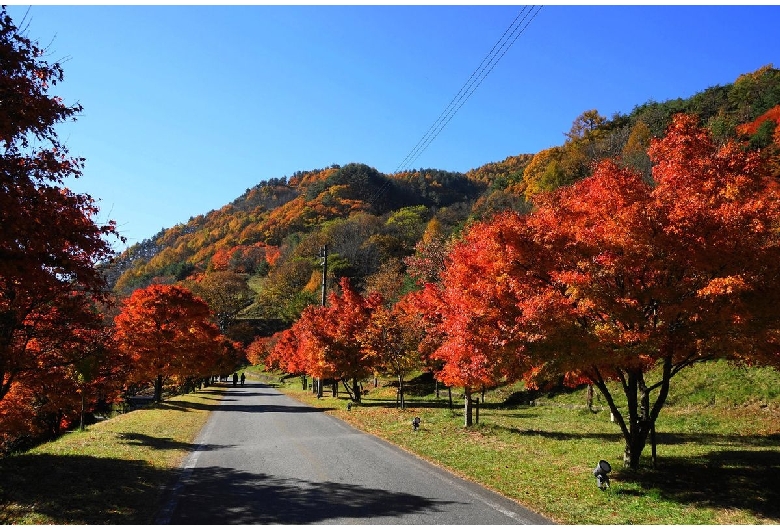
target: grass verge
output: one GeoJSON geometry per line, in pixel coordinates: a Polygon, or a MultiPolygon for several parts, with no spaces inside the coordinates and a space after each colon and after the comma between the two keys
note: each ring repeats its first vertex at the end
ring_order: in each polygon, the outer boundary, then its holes
{"type": "Polygon", "coordinates": [[[0,459],[0,523],[7,524],[151,524],[160,506],[165,490],[178,479],[180,465],[188,453],[194,449],[193,441],[221,397],[221,388],[216,386],[191,394],[171,398],[158,405],[134,411],[90,426],[83,432],[74,432],[22,454],[0,459]]]}
{"type": "Polygon", "coordinates": [[[395,388],[389,385],[370,389],[362,404],[347,409],[346,392],[336,399],[327,392],[321,400],[302,388],[296,377],[279,388],[303,402],[334,409],[328,412],[363,430],[374,434],[461,476],[473,480],[563,524],[780,524],[780,417],[776,408],[754,401],[745,406],[691,404],[676,396],[677,404],[662,411],[658,424],[658,469],[652,470],[647,447],[641,469],[635,473],[622,467],[623,440],[608,411],[590,412],[585,406],[585,391],[573,392],[554,398],[537,400],[537,405],[506,405],[508,388],[487,393],[478,425],[463,428],[462,402],[456,399],[451,411],[446,400],[424,392],[410,398],[405,411],[395,407],[395,388]],[[600,491],[591,472],[601,458],[612,463],[611,489],[600,491]],[[422,419],[421,428],[415,433],[410,422],[416,415],[422,419]]]}

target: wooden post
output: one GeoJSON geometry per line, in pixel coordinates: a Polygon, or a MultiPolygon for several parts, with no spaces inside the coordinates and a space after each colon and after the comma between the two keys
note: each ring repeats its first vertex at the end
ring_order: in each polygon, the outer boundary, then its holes
{"type": "Polygon", "coordinates": [[[472,409],[473,401],[471,397],[471,392],[469,387],[464,387],[464,426],[469,427],[473,424],[473,420],[472,409]]]}

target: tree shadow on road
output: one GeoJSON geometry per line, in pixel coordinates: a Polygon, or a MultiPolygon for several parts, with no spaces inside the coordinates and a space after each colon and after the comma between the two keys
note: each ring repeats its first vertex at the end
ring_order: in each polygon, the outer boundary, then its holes
{"type": "Polygon", "coordinates": [[[169,402],[163,402],[155,406],[161,409],[173,409],[182,411],[195,410],[199,410],[212,411],[216,410],[225,411],[234,411],[252,413],[277,412],[304,413],[324,412],[330,410],[335,410],[331,407],[314,407],[306,405],[276,405],[254,404],[233,404],[233,400],[225,399],[216,404],[169,402]]]}
{"type": "Polygon", "coordinates": [[[443,506],[453,502],[431,499],[411,494],[333,482],[316,482],[251,473],[216,467],[196,469],[182,480],[171,519],[165,514],[158,524],[308,524],[329,521],[374,522],[379,518],[397,519],[396,523],[402,522],[399,517],[440,511],[443,506]]]}
{"type": "Polygon", "coordinates": [[[196,449],[203,451],[207,451],[226,448],[231,446],[222,445],[208,444],[195,445],[195,444],[179,442],[169,438],[156,437],[142,434],[125,432],[118,435],[129,445],[144,446],[159,450],[171,450],[182,449],[188,451],[192,451],[196,449]]]}

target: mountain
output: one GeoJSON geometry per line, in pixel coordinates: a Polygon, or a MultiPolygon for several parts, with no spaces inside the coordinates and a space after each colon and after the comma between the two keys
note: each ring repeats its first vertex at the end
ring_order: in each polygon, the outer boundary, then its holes
{"type": "Polygon", "coordinates": [[[446,241],[460,233],[469,223],[505,209],[528,211],[534,196],[589,176],[594,161],[613,157],[651,178],[651,165],[645,151],[652,138],[662,136],[673,115],[679,112],[696,114],[719,142],[737,138],[777,159],[780,137],[776,125],[780,115],[780,71],[770,65],[739,77],[733,84],[708,88],[690,98],[640,104],[629,113],[606,118],[592,108],[575,118],[563,144],[534,154],[520,154],[462,173],[433,169],[422,169],[387,175],[361,162],[312,170],[261,182],[224,207],[192,218],[127,249],[104,269],[110,285],[120,298],[153,282],[165,283],[184,282],[193,285],[217,271],[241,276],[256,296],[243,310],[242,316],[271,321],[283,326],[294,321],[307,304],[318,303],[321,286],[321,248],[327,244],[329,255],[328,286],[337,285],[337,277],[348,276],[360,288],[380,289],[390,299],[402,290],[415,288],[404,258],[421,253],[422,242],[446,241]]]}

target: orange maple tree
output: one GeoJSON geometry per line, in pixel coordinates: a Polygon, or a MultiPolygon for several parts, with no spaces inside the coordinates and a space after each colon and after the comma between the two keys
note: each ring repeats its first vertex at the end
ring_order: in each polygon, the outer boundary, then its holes
{"type": "Polygon", "coordinates": [[[403,299],[390,307],[378,306],[373,311],[366,327],[359,331],[357,337],[368,363],[376,372],[394,375],[398,382],[398,401],[401,408],[405,409],[405,399],[404,384],[406,375],[421,365],[421,357],[418,349],[424,333],[423,328],[418,325],[418,318],[414,307],[408,299],[403,299]]]}
{"type": "Polygon", "coordinates": [[[119,348],[132,358],[133,369],[130,378],[137,383],[154,382],[155,400],[159,402],[162,397],[163,383],[167,378],[181,385],[189,379],[203,378],[215,373],[225,373],[236,368],[235,363],[222,362],[233,353],[231,344],[225,340],[212,320],[208,305],[184,288],[173,285],[152,285],[144,289],[137,290],[123,302],[121,311],[115,319],[115,338],[119,348]]]}
{"type": "Polygon", "coordinates": [[[57,124],[74,118],[82,109],[79,105],[67,106],[61,99],[47,92],[64,78],[61,66],[44,61],[45,51],[19,31],[3,7],[0,11],[0,181],[0,401],[20,379],[31,380],[38,376],[77,363],[83,355],[77,330],[99,329],[102,324],[100,315],[94,308],[96,303],[105,299],[105,284],[95,265],[110,258],[113,253],[104,237],[116,235],[114,224],[99,225],[93,220],[99,211],[90,195],[73,193],[62,185],[65,179],[82,175],[83,159],[71,157],[54,130],[57,124]]]}
{"type": "Polygon", "coordinates": [[[348,278],[342,278],[339,282],[341,293],[330,293],[327,306],[307,306],[300,317],[287,332],[282,333],[269,357],[268,363],[284,368],[288,373],[306,373],[317,379],[334,379],[342,382],[353,400],[359,402],[361,398],[359,381],[373,372],[372,358],[363,347],[359,339],[361,332],[367,328],[374,310],[381,305],[381,296],[374,294],[364,297],[351,287],[348,278]]]}
{"type": "Polygon", "coordinates": [[[528,216],[507,213],[475,226],[451,254],[444,275],[441,310],[444,341],[434,355],[446,361],[441,376],[454,384],[469,385],[517,376],[517,368],[526,368],[524,377],[530,384],[567,375],[569,382],[591,381],[604,394],[625,439],[624,464],[635,469],[649,436],[652,442],[657,418],[666,401],[672,377],[694,363],[716,358],[779,365],[777,334],[780,263],[778,189],[759,156],[734,143],[718,147],[691,116],[675,116],[665,138],[652,141],[649,154],[654,163],[652,186],[639,174],[610,161],[601,163],[590,178],[536,198],[536,210],[528,216]],[[611,379],[619,381],[627,405],[619,407],[606,384],[611,379]],[[649,370],[660,366],[658,381],[647,380],[649,370]]]}
{"type": "Polygon", "coordinates": [[[539,275],[529,272],[527,263],[534,263],[542,254],[533,241],[525,217],[511,212],[496,216],[491,222],[477,223],[454,247],[447,258],[440,289],[430,285],[417,298],[418,305],[432,320],[440,330],[439,340],[435,342],[430,358],[443,363],[435,376],[446,384],[464,388],[464,419],[467,426],[472,424],[472,392],[480,387],[518,380],[528,367],[520,349],[524,336],[520,334],[517,321],[522,311],[518,304],[518,299],[526,299],[529,305],[546,281],[544,271],[539,275]]]}

